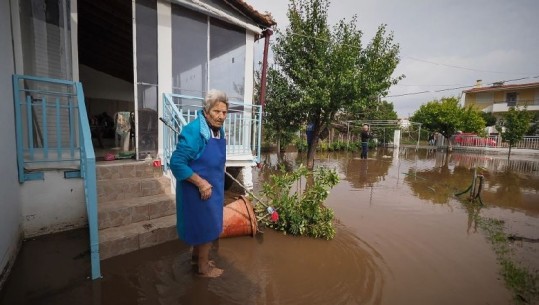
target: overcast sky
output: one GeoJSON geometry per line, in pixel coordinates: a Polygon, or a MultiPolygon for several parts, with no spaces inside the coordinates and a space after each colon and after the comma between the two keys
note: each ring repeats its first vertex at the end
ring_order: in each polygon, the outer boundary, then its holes
{"type": "MultiPolygon", "coordinates": [[[[392,87],[386,99],[393,103],[400,118],[411,116],[423,103],[446,96],[460,96],[463,89],[458,89],[436,92],[444,89],[474,85],[477,79],[483,79],[483,86],[498,81],[526,78],[518,81],[507,82],[506,84],[539,82],[539,0],[533,0],[340,0],[335,0],[330,3],[329,16],[330,25],[334,25],[340,18],[350,20],[354,14],[358,16],[358,27],[363,33],[363,46],[369,42],[380,24],[384,23],[388,25],[387,30],[394,32],[394,41],[400,45],[400,55],[401,61],[396,70],[395,75],[405,74],[406,78],[397,85],[392,87]],[[428,93],[402,96],[395,96],[424,91],[428,93]]],[[[289,24],[286,16],[289,0],[245,0],[260,12],[270,11],[281,30],[289,24]]],[[[258,44],[255,59],[262,60],[262,40],[258,44]]]]}

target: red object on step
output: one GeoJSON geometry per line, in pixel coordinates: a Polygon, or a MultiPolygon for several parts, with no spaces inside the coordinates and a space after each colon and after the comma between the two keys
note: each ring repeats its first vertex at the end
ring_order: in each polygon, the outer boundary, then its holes
{"type": "Polygon", "coordinates": [[[274,211],[271,215],[271,220],[276,223],[279,219],[279,213],[278,215],[277,211],[274,211]]]}
{"type": "Polygon", "coordinates": [[[153,166],[156,167],[161,167],[161,160],[154,160],[153,162],[153,166]]]}
{"type": "Polygon", "coordinates": [[[104,158],[105,161],[111,161],[115,160],[115,155],[111,153],[105,153],[104,158]]]}

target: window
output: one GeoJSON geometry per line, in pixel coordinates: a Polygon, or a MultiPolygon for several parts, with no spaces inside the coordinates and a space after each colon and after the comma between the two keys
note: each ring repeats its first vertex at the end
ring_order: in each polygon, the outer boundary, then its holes
{"type": "Polygon", "coordinates": [[[203,97],[207,89],[208,71],[207,65],[208,57],[208,41],[207,37],[208,27],[207,21],[208,17],[200,13],[195,12],[181,6],[173,5],[172,8],[172,63],[173,93],[199,97],[203,97]]]}
{"type": "Polygon", "coordinates": [[[476,102],[482,104],[493,103],[494,99],[494,94],[491,92],[481,92],[476,94],[476,102]]]}
{"type": "Polygon", "coordinates": [[[37,76],[71,80],[72,76],[70,22],[69,24],[70,0],[35,0],[33,1],[20,1],[20,20],[23,55],[24,74],[37,76]]]}
{"type": "Polygon", "coordinates": [[[137,37],[136,41],[137,75],[138,109],[138,123],[137,127],[138,131],[138,150],[139,158],[145,158],[148,153],[155,157],[158,147],[158,115],[157,111],[158,99],[158,63],[157,40],[157,5],[155,1],[151,0],[136,0],[136,33],[137,37]]]}
{"type": "Polygon", "coordinates": [[[246,50],[246,43],[245,30],[213,18],[211,18],[210,35],[210,88],[221,90],[227,93],[231,100],[244,101],[245,70],[246,50]]]}
{"type": "MultiPolygon", "coordinates": [[[[245,89],[246,34],[245,29],[229,24],[218,19],[212,18],[179,5],[172,5],[172,63],[173,93],[198,97],[203,97],[209,88],[225,91],[231,100],[243,101],[245,89]]],[[[181,102],[184,106],[191,105],[195,102],[191,99],[188,105],[186,100],[181,102]]]]}
{"type": "Polygon", "coordinates": [[[517,93],[515,92],[510,92],[506,94],[506,98],[507,106],[509,107],[516,106],[517,98],[517,93]]]}

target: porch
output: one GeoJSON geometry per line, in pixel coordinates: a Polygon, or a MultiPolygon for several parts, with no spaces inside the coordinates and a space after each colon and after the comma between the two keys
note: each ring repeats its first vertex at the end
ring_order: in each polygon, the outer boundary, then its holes
{"type": "MultiPolygon", "coordinates": [[[[153,196],[154,191],[163,188],[163,196],[173,191],[174,180],[168,169],[168,161],[176,145],[177,134],[167,127],[158,141],[165,148],[159,153],[162,166],[155,168],[160,174],[156,177],[151,169],[149,175],[139,175],[139,170],[123,169],[105,179],[99,168],[110,169],[113,163],[96,164],[97,156],[94,151],[82,83],[29,76],[13,75],[13,83],[17,140],[19,179],[23,186],[23,193],[36,194],[46,189],[48,194],[61,202],[67,200],[72,207],[70,213],[64,213],[60,216],[49,208],[52,197],[43,201],[42,196],[34,197],[30,205],[22,210],[40,220],[38,225],[29,221],[24,225],[26,237],[62,230],[55,227],[55,223],[69,224],[71,228],[89,226],[92,269],[92,278],[100,278],[100,247],[102,234],[98,230],[124,225],[145,226],[141,221],[168,217],[163,226],[152,224],[147,231],[153,237],[141,246],[140,240],[145,233],[136,229],[136,234],[127,238],[136,242],[136,247],[125,247],[131,251],[154,245],[171,239],[175,236],[174,221],[175,205],[169,201],[156,201],[157,215],[150,215],[152,208],[145,199],[142,207],[137,208],[136,198],[140,196],[153,196]],[[72,184],[70,199],[62,199],[61,189],[72,184]],[[155,234],[159,228],[167,229],[162,238],[157,238],[155,234]],[[118,221],[109,219],[112,214],[124,215],[118,221]],[[136,179],[134,187],[126,179],[130,177],[136,179]],[[148,186],[143,186],[141,178],[147,177],[148,186]],[[146,209],[148,215],[132,214],[146,209]],[[140,194],[129,190],[141,190],[140,194]],[[110,214],[102,209],[110,209],[110,214]],[[43,232],[40,226],[48,229],[43,232]],[[151,186],[156,183],[161,187],[151,186]]],[[[249,167],[255,164],[260,153],[261,107],[236,102],[232,102],[230,116],[225,126],[226,136],[230,139],[227,144],[227,167],[249,167]]],[[[186,124],[196,117],[196,112],[201,106],[201,98],[170,94],[166,94],[163,99],[163,120],[178,131],[186,124]]],[[[145,173],[153,164],[132,160],[135,169],[141,167],[145,173]]],[[[113,252],[108,246],[106,258],[126,252],[125,249],[113,252]]]]}

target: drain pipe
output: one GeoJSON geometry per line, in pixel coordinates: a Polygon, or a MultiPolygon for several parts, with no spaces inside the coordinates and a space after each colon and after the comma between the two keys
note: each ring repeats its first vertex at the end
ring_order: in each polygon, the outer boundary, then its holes
{"type": "Polygon", "coordinates": [[[273,33],[274,32],[270,29],[266,29],[263,33],[265,40],[263,58],[261,77],[260,95],[259,98],[262,109],[264,109],[265,104],[266,86],[267,75],[268,57],[268,53],[269,47],[270,37],[273,33]]]}

